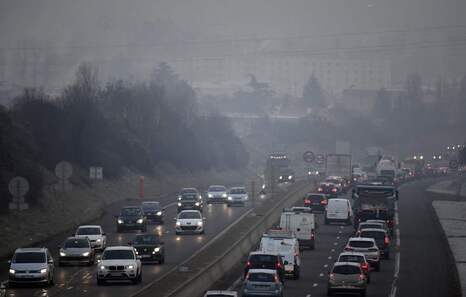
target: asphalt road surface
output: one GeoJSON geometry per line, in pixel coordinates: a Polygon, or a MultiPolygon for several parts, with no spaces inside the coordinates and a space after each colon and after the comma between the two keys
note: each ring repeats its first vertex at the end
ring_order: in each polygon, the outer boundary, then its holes
{"type": "MultiPolygon", "coordinates": [[[[432,210],[432,200],[454,199],[450,196],[426,193],[425,189],[430,185],[438,180],[428,179],[405,184],[400,187],[400,199],[398,203],[397,219],[398,223],[395,229],[395,233],[391,240],[391,252],[390,259],[382,261],[380,272],[371,272],[371,281],[367,290],[367,296],[400,297],[410,296],[434,297],[445,296],[462,296],[457,282],[455,269],[450,259],[448,246],[444,239],[443,233],[432,210]]],[[[353,235],[354,230],[352,226],[336,225],[323,225],[323,214],[316,214],[320,226],[316,236],[316,249],[312,251],[304,251],[301,255],[301,278],[297,280],[286,280],[284,297],[304,297],[327,296],[327,283],[329,270],[346,244],[348,238],[353,235]]],[[[240,282],[238,278],[242,271],[244,262],[240,264],[234,271],[214,285],[212,289],[226,289],[230,285],[230,289],[240,290],[240,282]]]]}
{"type": "MultiPolygon", "coordinates": [[[[56,267],[55,274],[55,286],[50,288],[40,287],[21,287],[8,289],[6,296],[29,297],[82,296],[105,297],[131,296],[149,282],[160,277],[166,272],[186,259],[208,242],[247,211],[249,207],[233,207],[229,208],[225,205],[221,204],[206,205],[204,209],[204,215],[206,219],[205,235],[175,235],[173,218],[176,216],[175,195],[167,195],[158,200],[164,205],[168,205],[165,214],[165,225],[160,226],[154,225],[148,226],[148,231],[162,235],[162,239],[165,243],[166,261],[164,265],[143,265],[143,282],[137,285],[127,284],[112,284],[105,286],[96,286],[96,265],[88,267],[56,267]]],[[[114,215],[118,214],[121,206],[138,204],[134,202],[122,202],[111,206],[106,211],[106,215],[92,224],[101,224],[107,235],[107,246],[116,245],[126,245],[139,231],[133,231],[117,234],[114,215]]],[[[55,259],[58,259],[58,247],[66,237],[75,232],[71,229],[69,234],[62,234],[47,241],[42,245],[51,249],[55,259]]],[[[5,260],[0,266],[0,280],[8,279],[8,265],[5,260]]]]}

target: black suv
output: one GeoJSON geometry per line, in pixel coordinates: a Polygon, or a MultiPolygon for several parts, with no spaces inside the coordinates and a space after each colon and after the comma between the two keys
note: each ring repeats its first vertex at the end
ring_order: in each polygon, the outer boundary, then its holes
{"type": "Polygon", "coordinates": [[[145,233],[147,229],[146,224],[146,219],[144,216],[143,210],[139,207],[135,206],[128,206],[121,209],[120,213],[117,217],[117,232],[121,232],[125,230],[139,230],[145,233]]]}
{"type": "Polygon", "coordinates": [[[198,210],[202,212],[203,208],[203,201],[202,197],[198,191],[194,188],[186,188],[181,190],[180,194],[178,197],[178,202],[177,206],[178,208],[178,212],[182,211],[183,210],[198,210]]]}
{"type": "Polygon", "coordinates": [[[138,234],[132,241],[128,243],[135,248],[137,254],[142,261],[152,262],[156,262],[160,264],[163,264],[165,260],[165,255],[164,242],[160,240],[159,236],[152,234],[138,234]]]}
{"type": "Polygon", "coordinates": [[[162,224],[164,223],[163,218],[163,216],[165,209],[161,207],[161,206],[160,202],[154,201],[146,201],[142,202],[141,207],[143,211],[144,216],[145,216],[147,221],[156,222],[154,223],[162,224]]]}
{"type": "Polygon", "coordinates": [[[312,209],[312,211],[325,211],[325,209],[328,203],[328,199],[326,195],[325,194],[317,193],[309,193],[304,196],[304,206],[312,209]]]}
{"type": "Polygon", "coordinates": [[[267,269],[276,270],[279,276],[281,281],[284,282],[285,276],[285,269],[282,257],[277,254],[258,251],[250,253],[248,258],[244,273],[245,277],[250,269],[267,269]]]}

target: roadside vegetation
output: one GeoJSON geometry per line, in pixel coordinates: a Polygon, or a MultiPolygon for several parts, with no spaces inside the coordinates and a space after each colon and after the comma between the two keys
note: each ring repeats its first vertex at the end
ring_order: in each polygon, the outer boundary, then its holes
{"type": "Polygon", "coordinates": [[[33,204],[41,198],[45,175],[51,172],[59,161],[66,160],[86,171],[89,166],[103,166],[106,177],[119,177],[128,170],[149,175],[167,175],[177,173],[192,173],[211,170],[234,170],[244,168],[248,162],[248,155],[242,143],[235,135],[228,120],[217,115],[202,116],[198,111],[196,96],[191,86],[176,75],[168,65],[163,63],[156,67],[150,80],[146,82],[112,81],[102,86],[98,79],[97,70],[88,64],[82,64],[77,71],[75,81],[65,88],[59,96],[51,96],[38,89],[25,89],[23,94],[14,99],[13,104],[8,108],[0,106],[0,204],[5,211],[9,200],[8,181],[17,174],[26,177],[30,182],[32,191],[28,194],[27,201],[33,204]]]}

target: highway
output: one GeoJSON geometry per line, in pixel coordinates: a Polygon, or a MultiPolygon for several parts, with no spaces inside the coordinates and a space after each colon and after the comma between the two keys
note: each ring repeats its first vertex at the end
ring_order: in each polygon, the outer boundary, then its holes
{"type": "MultiPolygon", "coordinates": [[[[405,296],[429,296],[433,297],[444,296],[461,296],[460,289],[456,282],[456,273],[449,257],[449,250],[431,207],[432,200],[451,199],[451,196],[443,196],[424,192],[427,187],[438,180],[428,179],[405,184],[400,187],[400,197],[397,214],[398,220],[397,231],[391,240],[391,254],[389,260],[382,260],[381,272],[371,272],[371,282],[368,287],[367,296],[382,296],[386,297],[405,296]]],[[[313,252],[305,250],[301,255],[301,278],[297,280],[287,280],[285,284],[284,297],[304,297],[327,296],[327,277],[329,269],[343,249],[348,239],[354,233],[353,226],[333,225],[323,225],[323,214],[316,214],[320,226],[316,236],[316,248],[313,252]]],[[[239,277],[243,270],[243,262],[217,283],[213,285],[212,289],[227,289],[240,290],[241,284],[239,277]]]]}
{"type": "MultiPolygon", "coordinates": [[[[36,287],[32,288],[22,287],[8,289],[6,296],[14,297],[40,297],[77,296],[87,296],[106,297],[131,296],[149,282],[159,277],[189,257],[247,211],[250,207],[235,207],[229,208],[225,205],[221,204],[205,205],[204,214],[206,218],[206,233],[202,235],[185,235],[175,236],[173,219],[176,215],[175,194],[161,196],[158,200],[164,205],[168,205],[165,214],[165,225],[161,226],[152,225],[148,227],[148,232],[153,232],[162,236],[166,250],[166,262],[162,265],[143,265],[143,282],[137,285],[127,284],[112,284],[105,286],[97,286],[96,279],[96,265],[88,267],[56,267],[55,274],[55,286],[50,288],[36,287]]],[[[103,217],[91,224],[101,224],[107,235],[107,246],[114,245],[126,245],[135,235],[138,231],[116,234],[114,215],[118,214],[121,206],[138,204],[134,201],[124,201],[110,206],[103,217]]],[[[73,234],[75,230],[70,230],[68,234],[62,234],[55,236],[42,245],[52,250],[54,259],[58,259],[58,247],[66,237],[73,234]]],[[[5,258],[0,267],[0,280],[7,280],[8,266],[5,258]]]]}

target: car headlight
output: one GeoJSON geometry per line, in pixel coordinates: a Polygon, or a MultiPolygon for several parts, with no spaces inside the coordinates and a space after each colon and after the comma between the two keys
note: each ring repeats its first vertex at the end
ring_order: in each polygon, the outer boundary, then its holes
{"type": "Polygon", "coordinates": [[[181,201],[182,199],[181,194],[179,197],[178,195],[178,200],[181,201]]]}
{"type": "Polygon", "coordinates": [[[177,221],[176,224],[176,226],[181,226],[181,222],[177,221]]]}
{"type": "Polygon", "coordinates": [[[155,249],[154,247],[154,253],[156,253],[160,252],[160,247],[156,247],[155,249]]]}
{"type": "Polygon", "coordinates": [[[134,267],[133,265],[129,265],[128,268],[129,269],[131,270],[135,268],[134,267]]]}
{"type": "Polygon", "coordinates": [[[105,266],[101,265],[103,266],[100,266],[100,270],[105,270],[105,266]]]}
{"type": "Polygon", "coordinates": [[[16,271],[13,269],[9,269],[9,273],[11,274],[15,274],[16,271]]]}
{"type": "Polygon", "coordinates": [[[228,200],[232,200],[232,197],[230,196],[229,195],[228,200]]]}
{"type": "Polygon", "coordinates": [[[279,179],[282,180],[283,178],[283,176],[280,176],[279,179]]]}
{"type": "Polygon", "coordinates": [[[40,273],[43,274],[47,273],[47,268],[44,268],[40,270],[40,273]]]}
{"type": "Polygon", "coordinates": [[[156,214],[156,215],[161,216],[162,215],[162,211],[158,211],[156,214]]]}
{"type": "Polygon", "coordinates": [[[198,227],[199,226],[202,226],[204,224],[202,223],[204,222],[201,221],[197,222],[198,227]]]}
{"type": "Polygon", "coordinates": [[[223,198],[227,198],[227,194],[225,193],[223,194],[222,195],[223,198]]]}
{"type": "Polygon", "coordinates": [[[123,224],[123,220],[122,219],[118,219],[117,223],[118,221],[118,224],[123,224]]]}
{"type": "Polygon", "coordinates": [[[177,207],[181,207],[182,205],[183,204],[179,202],[177,205],[179,206],[177,207]]]}
{"type": "Polygon", "coordinates": [[[197,203],[196,201],[195,206],[199,206],[200,205],[198,201],[197,203]]]}
{"type": "Polygon", "coordinates": [[[143,223],[143,219],[141,218],[136,221],[138,225],[139,224],[142,224],[143,223]]]}
{"type": "Polygon", "coordinates": [[[90,252],[85,252],[81,255],[84,257],[85,257],[89,256],[90,252]]]}
{"type": "Polygon", "coordinates": [[[101,242],[102,240],[103,239],[99,238],[95,241],[97,242],[101,242]]]}
{"type": "Polygon", "coordinates": [[[60,251],[60,255],[61,257],[65,257],[66,255],[66,253],[62,251],[60,251]]]}
{"type": "Polygon", "coordinates": [[[294,177],[291,175],[289,175],[288,178],[290,180],[294,177]]]}
{"type": "Polygon", "coordinates": [[[212,194],[208,194],[209,199],[210,198],[213,198],[213,195],[212,194]]]}
{"type": "Polygon", "coordinates": [[[202,195],[199,195],[198,199],[201,200],[202,200],[202,195]]]}

